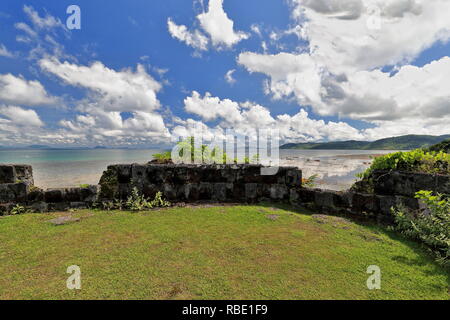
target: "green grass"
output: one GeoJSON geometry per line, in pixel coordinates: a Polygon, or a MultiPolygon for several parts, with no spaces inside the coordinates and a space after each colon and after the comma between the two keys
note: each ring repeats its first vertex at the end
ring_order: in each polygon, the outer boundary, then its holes
{"type": "Polygon", "coordinates": [[[237,207],[173,208],[141,213],[88,211],[75,212],[73,216],[84,217],[80,222],[59,226],[52,225],[47,220],[69,213],[49,214],[28,214],[0,218],[0,299],[449,299],[449,273],[436,264],[419,246],[377,226],[365,226],[333,217],[318,219],[308,214],[262,206],[235,206],[237,207]],[[82,273],[82,290],[74,291],[66,289],[66,268],[71,265],[79,265],[82,273]],[[367,290],[366,282],[368,275],[365,271],[369,265],[378,265],[382,272],[382,290],[367,290]]]}

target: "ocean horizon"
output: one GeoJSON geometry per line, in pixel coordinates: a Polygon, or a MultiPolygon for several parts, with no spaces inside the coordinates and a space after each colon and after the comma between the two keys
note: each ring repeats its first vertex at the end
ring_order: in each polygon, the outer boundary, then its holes
{"type": "MultiPolygon", "coordinates": [[[[97,184],[104,170],[111,164],[146,163],[152,160],[154,154],[168,150],[166,149],[137,149],[69,148],[46,148],[44,149],[0,149],[0,164],[27,164],[32,165],[36,187],[45,188],[77,187],[82,184],[97,184]]],[[[364,171],[370,164],[372,156],[389,153],[395,151],[377,150],[280,150],[280,166],[296,166],[303,171],[304,178],[317,174],[317,182],[321,187],[339,190],[347,189],[355,180],[355,174],[364,171]]]]}

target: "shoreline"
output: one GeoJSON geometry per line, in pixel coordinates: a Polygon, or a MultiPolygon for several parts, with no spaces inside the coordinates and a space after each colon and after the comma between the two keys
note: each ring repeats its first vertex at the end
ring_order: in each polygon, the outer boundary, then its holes
{"type": "MultiPolygon", "coordinates": [[[[359,154],[327,155],[312,156],[300,155],[285,155],[280,158],[280,166],[292,166],[297,167],[304,172],[304,177],[307,178],[313,175],[318,175],[316,182],[319,187],[334,190],[344,190],[351,186],[355,179],[355,173],[364,171],[369,166],[373,158],[383,155],[379,153],[374,154],[359,154]]],[[[49,163],[32,164],[36,186],[45,189],[51,189],[67,187],[78,187],[83,184],[97,185],[104,170],[110,165],[123,162],[123,161],[112,159],[108,161],[99,161],[99,163],[89,163],[89,167],[84,163],[78,167],[77,164],[82,162],[71,162],[69,166],[74,171],[67,170],[68,164],[57,165],[49,163]],[[53,174],[54,169],[61,172],[61,174],[53,174]]],[[[144,163],[148,161],[128,161],[131,163],[144,163]]]]}

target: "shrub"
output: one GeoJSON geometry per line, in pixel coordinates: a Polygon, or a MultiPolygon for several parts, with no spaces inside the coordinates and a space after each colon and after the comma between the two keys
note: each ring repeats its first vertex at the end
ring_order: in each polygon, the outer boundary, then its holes
{"type": "Polygon", "coordinates": [[[171,206],[171,203],[163,199],[162,194],[161,192],[157,192],[157,193],[155,196],[154,201],[153,199],[150,203],[151,207],[167,207],[171,206]]]}
{"type": "Polygon", "coordinates": [[[421,191],[416,194],[416,198],[420,199],[427,209],[420,212],[409,212],[403,208],[393,210],[396,225],[394,229],[400,232],[407,237],[417,240],[423,243],[426,247],[436,258],[439,263],[450,268],[450,200],[445,198],[441,195],[435,195],[430,191],[421,191]]]}
{"type": "Polygon", "coordinates": [[[425,150],[429,152],[433,151],[436,152],[442,151],[448,153],[450,153],[450,139],[448,140],[446,140],[438,144],[432,146],[426,149],[425,150]]]}
{"type": "Polygon", "coordinates": [[[171,160],[171,152],[169,151],[162,153],[153,154],[153,158],[156,160],[161,161],[167,161],[171,160]]]}
{"type": "Polygon", "coordinates": [[[373,180],[372,176],[374,171],[379,170],[395,170],[413,172],[436,174],[450,174],[450,154],[446,153],[442,151],[436,152],[418,149],[408,152],[398,152],[375,158],[369,168],[365,171],[356,175],[360,180],[353,185],[351,189],[356,192],[373,193],[373,180]]]}
{"type": "Polygon", "coordinates": [[[170,207],[171,203],[163,199],[162,192],[157,192],[154,199],[151,201],[143,195],[139,193],[138,189],[136,187],[132,189],[132,194],[130,195],[125,203],[125,207],[133,211],[140,211],[148,209],[164,207],[170,207]]]}
{"type": "Polygon", "coordinates": [[[144,196],[145,195],[140,195],[138,190],[135,186],[132,191],[131,195],[128,198],[126,202],[126,207],[131,210],[134,211],[139,211],[152,208],[147,200],[144,196]]]}
{"type": "Polygon", "coordinates": [[[12,215],[16,215],[25,214],[27,212],[26,208],[18,204],[14,206],[11,210],[10,214],[12,215]]]}
{"type": "MultiPolygon", "coordinates": [[[[230,159],[224,151],[224,150],[216,146],[211,149],[208,145],[196,145],[195,142],[194,137],[190,137],[182,141],[178,142],[179,153],[178,156],[182,159],[184,159],[190,162],[212,164],[222,164],[227,163],[230,159]]],[[[260,162],[260,158],[259,154],[254,154],[248,157],[246,155],[243,159],[234,158],[232,162],[236,164],[241,163],[247,164],[260,162]]],[[[169,152],[154,154],[154,161],[163,163],[169,161],[173,160],[170,150],[169,152]]]]}
{"type": "Polygon", "coordinates": [[[417,149],[409,152],[399,152],[390,154],[375,158],[371,166],[364,172],[356,176],[365,180],[370,177],[375,170],[398,170],[416,172],[450,174],[450,155],[442,151],[438,152],[427,152],[421,149],[417,149]]]}

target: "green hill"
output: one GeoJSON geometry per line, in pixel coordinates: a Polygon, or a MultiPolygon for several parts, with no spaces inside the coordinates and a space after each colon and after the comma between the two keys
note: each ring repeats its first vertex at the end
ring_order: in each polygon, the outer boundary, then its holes
{"type": "Polygon", "coordinates": [[[450,153],[450,139],[437,144],[432,146],[427,149],[427,151],[432,151],[436,152],[443,151],[446,153],[450,153]]]}
{"type": "Polygon", "coordinates": [[[406,135],[403,136],[388,138],[371,142],[359,141],[343,141],[337,142],[315,143],[292,143],[283,145],[280,149],[292,149],[315,150],[410,150],[420,148],[425,148],[440,143],[446,139],[450,139],[450,135],[437,136],[421,135],[406,135]]]}

